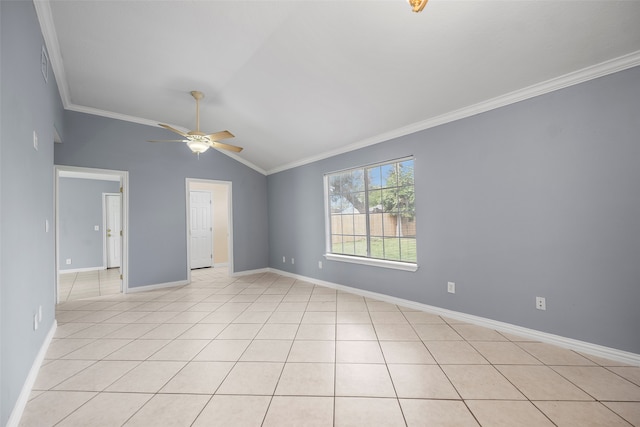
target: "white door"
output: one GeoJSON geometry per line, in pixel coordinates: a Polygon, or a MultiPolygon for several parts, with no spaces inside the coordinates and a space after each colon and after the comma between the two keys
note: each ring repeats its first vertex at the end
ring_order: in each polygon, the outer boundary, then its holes
{"type": "Polygon", "coordinates": [[[190,247],[191,269],[207,267],[211,267],[213,261],[211,211],[211,193],[207,191],[190,191],[190,247]]]}
{"type": "Polygon", "coordinates": [[[106,230],[107,242],[106,246],[107,250],[107,268],[120,267],[121,263],[121,195],[105,195],[106,215],[106,230]]]}

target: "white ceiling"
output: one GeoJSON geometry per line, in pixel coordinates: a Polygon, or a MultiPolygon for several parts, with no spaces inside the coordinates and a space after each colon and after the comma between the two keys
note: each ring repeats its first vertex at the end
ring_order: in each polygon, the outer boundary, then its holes
{"type": "Polygon", "coordinates": [[[601,75],[640,64],[640,1],[546,1],[430,0],[423,12],[415,15],[405,0],[157,1],[55,1],[35,3],[65,108],[150,124],[167,123],[183,129],[195,128],[195,105],[188,91],[198,89],[207,95],[201,104],[201,130],[208,132],[230,129],[237,137],[227,142],[246,148],[237,156],[260,172],[271,173],[332,154],[375,143],[601,75]]]}

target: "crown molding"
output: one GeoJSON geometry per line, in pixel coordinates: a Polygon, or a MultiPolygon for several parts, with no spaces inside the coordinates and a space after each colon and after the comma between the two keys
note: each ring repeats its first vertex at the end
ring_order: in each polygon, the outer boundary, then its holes
{"type": "Polygon", "coordinates": [[[636,51],[629,54],[597,64],[539,83],[472,105],[371,137],[340,148],[283,165],[267,171],[267,175],[273,174],[365,147],[462,119],[548,93],[634,67],[640,65],[640,51],[636,51]]]}

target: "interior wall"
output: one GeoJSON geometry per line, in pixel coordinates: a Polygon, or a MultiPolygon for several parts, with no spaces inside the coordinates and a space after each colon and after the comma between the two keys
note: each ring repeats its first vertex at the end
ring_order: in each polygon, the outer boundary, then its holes
{"type": "Polygon", "coordinates": [[[195,190],[210,191],[212,195],[212,210],[211,208],[213,234],[212,245],[214,266],[226,266],[229,260],[228,253],[229,224],[228,205],[228,186],[225,184],[219,184],[203,182],[190,182],[190,190],[195,190]]]}
{"type": "Polygon", "coordinates": [[[61,177],[58,184],[59,259],[59,267],[60,271],[92,268],[97,269],[105,268],[103,255],[105,230],[103,230],[103,193],[119,193],[120,182],[99,180],[61,177]],[[72,261],[71,266],[65,263],[69,257],[72,261]],[[94,229],[95,225],[99,226],[99,231],[94,229]]]}
{"type": "Polygon", "coordinates": [[[44,79],[40,60],[44,42],[32,2],[12,2],[0,1],[0,91],[1,95],[0,136],[0,217],[1,250],[0,272],[0,425],[6,424],[17,402],[28,375],[47,336],[54,324],[55,296],[54,220],[54,189],[53,154],[54,126],[64,139],[63,111],[54,76],[48,63],[48,81],[44,79]],[[43,316],[38,328],[34,330],[34,315],[42,305],[43,316]],[[33,137],[34,129],[38,136],[38,150],[34,150],[33,137]]]}
{"type": "Polygon", "coordinates": [[[640,297],[640,197],[639,184],[640,134],[640,66],[485,113],[268,176],[270,251],[270,267],[322,280],[376,292],[640,354],[640,310],[636,307],[640,297]],[[415,154],[415,175],[418,271],[414,273],[325,260],[325,224],[323,174],[338,170],[402,157],[415,154]],[[546,312],[535,309],[535,296],[546,297],[546,312]],[[447,293],[447,281],[456,282],[456,294],[447,293]],[[295,265],[281,262],[295,257],[295,265]]]}
{"type": "Polygon", "coordinates": [[[267,204],[266,177],[223,153],[212,149],[198,158],[183,144],[152,144],[145,141],[152,139],[166,139],[168,133],[164,129],[70,111],[65,111],[66,132],[64,142],[55,146],[55,164],[62,165],[129,171],[129,288],[142,286],[187,281],[187,272],[185,182],[186,177],[197,179],[228,181],[233,182],[234,272],[265,268],[268,264],[268,231],[265,210],[267,204]]]}

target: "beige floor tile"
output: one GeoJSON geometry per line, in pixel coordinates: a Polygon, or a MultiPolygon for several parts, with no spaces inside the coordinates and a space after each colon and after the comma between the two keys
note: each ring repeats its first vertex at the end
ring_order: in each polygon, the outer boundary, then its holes
{"type": "Polygon", "coordinates": [[[405,426],[404,419],[397,399],[342,397],[335,397],[335,427],[371,426],[382,427],[398,427],[405,426]]]}
{"type": "Polygon", "coordinates": [[[261,426],[272,396],[238,396],[214,395],[194,423],[192,427],[259,427],[261,426]]]}
{"type": "Polygon", "coordinates": [[[132,361],[98,361],[55,387],[56,390],[81,391],[101,391],[103,390],[135,367],[139,363],[132,361]]]}
{"type": "Polygon", "coordinates": [[[276,395],[281,395],[318,396],[334,396],[334,364],[330,363],[286,363],[283,370],[275,392],[276,395]]]}
{"type": "Polygon", "coordinates": [[[247,311],[242,313],[234,319],[232,323],[254,324],[258,324],[262,325],[268,320],[272,313],[267,311],[247,311]]]}
{"type": "Polygon", "coordinates": [[[372,311],[368,314],[370,314],[371,319],[374,324],[409,324],[403,313],[399,311],[372,311]]]}
{"type": "Polygon", "coordinates": [[[434,400],[412,399],[399,399],[408,427],[479,427],[473,416],[464,403],[460,400],[434,400]]]}
{"type": "Polygon", "coordinates": [[[119,314],[115,316],[109,318],[104,321],[105,324],[127,324],[136,322],[139,319],[147,315],[143,312],[130,311],[126,311],[119,314]]]}
{"type": "Polygon", "coordinates": [[[296,340],[329,340],[333,341],[336,337],[336,325],[314,324],[301,324],[296,335],[296,340]]]}
{"type": "Polygon", "coordinates": [[[238,362],[233,368],[218,390],[217,394],[268,395],[274,394],[273,393],[285,363],[264,362],[238,362]]]}
{"type": "Polygon", "coordinates": [[[298,325],[301,323],[304,312],[302,311],[277,311],[273,313],[272,312],[271,316],[267,322],[267,324],[294,324],[298,325]]]}
{"type": "Polygon", "coordinates": [[[220,312],[216,311],[203,318],[199,323],[213,323],[228,324],[232,322],[240,313],[234,312],[220,312]]]}
{"type": "Polygon", "coordinates": [[[484,327],[475,325],[463,324],[453,324],[452,326],[465,340],[472,341],[508,341],[507,338],[502,335],[498,332],[494,330],[484,327]]]}
{"type": "Polygon", "coordinates": [[[525,400],[524,396],[496,370],[493,366],[477,365],[445,365],[441,367],[463,399],[493,399],[516,400],[525,400]]]}
{"type": "Polygon", "coordinates": [[[95,339],[78,339],[65,338],[61,339],[53,339],[47,350],[45,358],[48,359],[57,359],[65,356],[95,341],[95,339]]]}
{"type": "Polygon", "coordinates": [[[337,310],[337,306],[336,301],[313,301],[313,299],[309,301],[306,311],[319,312],[334,312],[337,310]]]}
{"type": "Polygon", "coordinates": [[[171,426],[190,426],[208,402],[211,397],[207,395],[167,394],[157,394],[142,407],[125,425],[126,427],[171,426]]]}
{"type": "Polygon", "coordinates": [[[289,340],[254,340],[248,347],[240,359],[240,361],[263,362],[285,362],[286,360],[293,342],[289,340]]]}
{"type": "Polygon", "coordinates": [[[111,385],[106,390],[108,391],[142,393],[156,393],[175,375],[186,365],[186,362],[160,361],[146,361],[142,362],[111,385]]]}
{"type": "Polygon", "coordinates": [[[140,337],[140,339],[148,339],[169,340],[174,339],[183,334],[187,330],[192,326],[188,324],[174,324],[166,323],[160,325],[156,328],[152,330],[140,337]]]}
{"type": "Polygon", "coordinates": [[[179,314],[178,312],[160,311],[152,312],[139,319],[137,323],[147,323],[160,324],[169,320],[179,314]]]}
{"type": "Polygon", "coordinates": [[[145,334],[156,327],[157,325],[150,323],[146,323],[142,324],[133,324],[125,325],[106,336],[108,338],[123,339],[136,339],[145,334]]]}
{"type": "Polygon", "coordinates": [[[145,360],[172,341],[164,339],[139,339],[133,341],[105,357],[104,358],[108,360],[145,360]]]}
{"type": "Polygon", "coordinates": [[[96,360],[104,359],[105,357],[123,347],[131,342],[131,340],[115,339],[100,339],[88,344],[83,347],[64,356],[63,359],[73,359],[96,360]]]}
{"type": "Polygon", "coordinates": [[[324,324],[335,325],[336,321],[336,312],[318,312],[306,311],[304,315],[301,324],[324,324]]]}
{"type": "Polygon", "coordinates": [[[640,385],[640,367],[628,366],[621,366],[617,367],[613,366],[608,368],[609,370],[630,381],[637,385],[640,385]]]}
{"type": "Polygon", "coordinates": [[[241,303],[227,302],[217,309],[217,312],[230,312],[239,313],[244,311],[252,304],[250,303],[241,303]]]}
{"type": "Polygon", "coordinates": [[[48,390],[52,388],[95,363],[94,361],[74,360],[54,360],[49,363],[41,367],[33,387],[33,390],[48,390]]]}
{"type": "Polygon", "coordinates": [[[67,323],[65,324],[60,324],[56,329],[54,336],[54,338],[67,338],[75,333],[94,325],[93,323],[67,323]]]}
{"type": "Polygon", "coordinates": [[[200,323],[195,325],[194,325],[183,333],[177,339],[181,340],[184,339],[194,339],[198,340],[202,339],[211,340],[217,337],[222,331],[226,326],[226,324],[204,323],[200,323]]]}
{"type": "Polygon", "coordinates": [[[558,373],[594,397],[599,400],[614,401],[640,401],[640,386],[637,385],[601,367],[563,366],[552,367],[558,373]]]}
{"type": "Polygon", "coordinates": [[[419,338],[411,325],[407,324],[375,324],[376,333],[380,341],[419,341],[419,338]]]}
{"type": "Polygon", "coordinates": [[[542,363],[538,360],[512,342],[488,341],[475,341],[470,344],[485,357],[491,364],[498,365],[539,365],[542,363]]]}
{"type": "Polygon", "coordinates": [[[152,355],[148,360],[188,361],[192,359],[210,342],[210,340],[192,340],[182,339],[172,341],[152,355]]]}
{"type": "Polygon", "coordinates": [[[228,339],[232,339],[236,340],[241,339],[253,339],[258,333],[262,326],[261,324],[229,324],[216,338],[220,340],[228,339]]]}
{"type": "Polygon", "coordinates": [[[336,363],[384,363],[384,358],[381,350],[380,345],[377,341],[336,341],[336,363]]]}
{"type": "Polygon", "coordinates": [[[337,324],[336,329],[336,340],[377,340],[376,332],[371,324],[337,324]]]}
{"type": "Polygon", "coordinates": [[[401,364],[405,363],[412,364],[435,364],[435,361],[427,349],[423,342],[407,341],[382,341],[380,343],[386,363],[390,363],[401,364]]]}
{"type": "Polygon", "coordinates": [[[185,311],[173,317],[166,322],[169,323],[175,323],[196,324],[201,320],[209,314],[207,312],[197,311],[185,311]]]}
{"type": "Polygon", "coordinates": [[[425,341],[424,343],[437,362],[440,364],[488,364],[488,362],[478,351],[465,341],[425,341]]]}
{"type": "Polygon", "coordinates": [[[28,402],[19,424],[20,427],[48,427],[56,424],[79,407],[94,397],[98,393],[92,392],[49,391],[43,393],[34,399],[28,402]]]}
{"type": "Polygon", "coordinates": [[[196,361],[238,361],[239,359],[251,342],[251,340],[214,340],[204,347],[202,351],[195,356],[193,360],[196,361]]]}
{"type": "Polygon", "coordinates": [[[592,398],[580,389],[547,366],[506,366],[496,366],[497,369],[530,400],[592,400],[592,398]]]}
{"type": "Polygon", "coordinates": [[[445,324],[445,322],[439,315],[423,312],[403,312],[403,313],[408,322],[412,324],[445,324]]]}
{"type": "Polygon", "coordinates": [[[65,427],[87,427],[85,426],[97,427],[101,426],[106,427],[117,426],[121,425],[148,401],[153,396],[149,394],[115,393],[101,393],[88,402],[62,421],[58,426],[65,427]]]}
{"type": "Polygon", "coordinates": [[[397,305],[384,302],[369,299],[365,299],[370,312],[391,311],[400,311],[397,305]]]}
{"type": "Polygon", "coordinates": [[[516,344],[524,349],[542,362],[547,365],[578,365],[595,366],[595,363],[573,351],[554,346],[550,344],[533,342],[520,342],[516,344]]]}
{"type": "Polygon", "coordinates": [[[386,366],[382,364],[342,364],[338,363],[336,366],[336,396],[380,397],[396,397],[394,389],[386,366]]]}
{"type": "Polygon", "coordinates": [[[559,427],[600,427],[604,426],[609,427],[615,427],[620,426],[629,427],[629,423],[623,420],[622,418],[599,402],[572,402],[554,401],[552,402],[533,402],[549,419],[559,427]]]}
{"type": "Polygon", "coordinates": [[[405,398],[434,399],[460,399],[460,397],[439,366],[435,365],[427,365],[389,364],[388,367],[398,398],[405,398]]]}
{"type": "Polygon", "coordinates": [[[125,325],[117,324],[103,323],[101,324],[93,324],[92,326],[83,329],[69,336],[69,338],[102,338],[123,327],[125,325]]]}
{"type": "Polygon", "coordinates": [[[337,323],[342,324],[371,324],[372,322],[370,315],[367,311],[359,312],[346,312],[337,311],[337,323]]]}
{"type": "Polygon", "coordinates": [[[298,324],[285,324],[276,323],[272,324],[265,324],[255,338],[255,339],[260,340],[292,340],[294,339],[298,329],[298,324]]]}
{"type": "Polygon", "coordinates": [[[333,363],[335,360],[335,341],[312,341],[298,340],[293,342],[287,361],[290,362],[318,362],[333,363]]]}
{"type": "Polygon", "coordinates": [[[204,312],[208,314],[209,313],[213,312],[222,305],[221,303],[207,302],[201,302],[196,304],[188,309],[189,312],[204,312]]]}
{"type": "Polygon", "coordinates": [[[173,377],[160,391],[162,393],[178,393],[201,394],[213,394],[225,378],[233,366],[233,362],[189,362],[186,366],[173,377]]]}
{"type": "Polygon", "coordinates": [[[467,400],[466,403],[481,425],[485,426],[500,427],[552,427],[555,425],[529,401],[508,401],[486,400],[467,400]]]}
{"type": "Polygon", "coordinates": [[[635,426],[640,426],[640,402],[603,402],[603,404],[628,422],[635,426]]]}
{"type": "Polygon", "coordinates": [[[337,301],[337,305],[336,307],[338,312],[368,312],[367,304],[362,301],[337,301]]]}
{"type": "Polygon", "coordinates": [[[281,396],[274,396],[270,405],[262,427],[296,427],[300,426],[311,427],[333,427],[333,397],[281,396]]]}
{"type": "Polygon", "coordinates": [[[463,338],[450,326],[446,324],[415,324],[413,326],[420,339],[424,341],[429,341],[444,340],[448,341],[453,340],[463,340],[463,338]]]}

